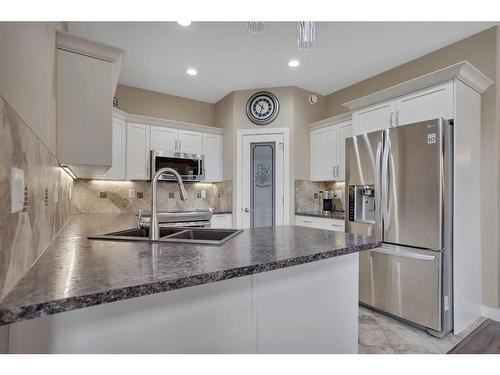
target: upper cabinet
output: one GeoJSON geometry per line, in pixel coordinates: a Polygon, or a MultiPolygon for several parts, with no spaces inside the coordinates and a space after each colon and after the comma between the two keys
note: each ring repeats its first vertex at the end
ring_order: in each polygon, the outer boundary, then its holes
{"type": "Polygon", "coordinates": [[[394,99],[386,102],[381,103],[370,106],[353,112],[352,117],[352,136],[388,128],[394,125],[395,103],[394,99]]]}
{"type": "Polygon", "coordinates": [[[99,178],[108,179],[124,179],[126,175],[126,140],[127,126],[125,120],[116,116],[113,116],[112,131],[112,165],[110,169],[102,176],[99,178]]]}
{"type": "Polygon", "coordinates": [[[127,158],[126,156],[127,168],[126,179],[131,180],[149,180],[150,178],[149,166],[150,158],[150,127],[149,125],[134,123],[128,123],[127,126],[127,158]]]}
{"type": "Polygon", "coordinates": [[[203,154],[203,137],[201,133],[193,131],[179,129],[178,134],[178,152],[198,154],[203,154]]]}
{"type": "Polygon", "coordinates": [[[113,136],[112,123],[112,102],[123,55],[123,50],[75,37],[69,33],[57,32],[57,48],[56,53],[57,67],[57,156],[60,162],[69,166],[77,177],[87,177],[101,175],[107,171],[112,164],[113,155],[112,148],[113,136]]]}
{"type": "Polygon", "coordinates": [[[432,87],[428,89],[420,90],[398,98],[395,101],[395,107],[396,111],[395,118],[395,125],[397,126],[442,117],[440,118],[451,119],[454,117],[454,105],[453,82],[451,81],[444,84],[432,87]]]}
{"type": "Polygon", "coordinates": [[[177,129],[168,128],[159,126],[151,126],[151,140],[150,142],[152,150],[177,151],[177,129]]]}
{"type": "Polygon", "coordinates": [[[345,172],[345,139],[351,136],[352,130],[350,114],[339,116],[318,122],[311,125],[310,142],[311,157],[310,161],[311,181],[343,181],[345,172]]]}
{"type": "Polygon", "coordinates": [[[211,134],[203,133],[203,149],[205,172],[205,182],[221,182],[223,179],[223,139],[222,135],[215,134],[211,134]]]}

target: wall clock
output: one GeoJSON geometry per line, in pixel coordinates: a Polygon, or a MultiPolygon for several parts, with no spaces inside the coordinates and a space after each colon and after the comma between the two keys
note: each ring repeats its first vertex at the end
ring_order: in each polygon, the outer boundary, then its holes
{"type": "Polygon", "coordinates": [[[246,108],[246,112],[249,120],[258,125],[266,125],[270,123],[275,120],[278,115],[279,111],[279,102],[276,96],[269,92],[265,91],[261,91],[256,93],[249,98],[247,102],[246,108]]]}

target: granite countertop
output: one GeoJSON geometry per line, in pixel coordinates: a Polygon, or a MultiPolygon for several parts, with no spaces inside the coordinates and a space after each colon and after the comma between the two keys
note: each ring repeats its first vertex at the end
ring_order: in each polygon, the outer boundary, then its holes
{"type": "Polygon", "coordinates": [[[380,243],[370,237],[297,226],[288,226],[248,229],[220,246],[188,244],[87,240],[86,235],[99,234],[135,227],[135,216],[122,214],[81,214],[73,216],[30,270],[0,303],[0,325],[6,324],[105,303],[203,284],[292,266],[378,247],[380,243]]]}
{"type": "Polygon", "coordinates": [[[343,211],[332,211],[325,213],[321,211],[303,211],[301,212],[295,212],[296,215],[304,216],[317,217],[328,218],[340,220],[345,220],[345,212],[343,211]]]}

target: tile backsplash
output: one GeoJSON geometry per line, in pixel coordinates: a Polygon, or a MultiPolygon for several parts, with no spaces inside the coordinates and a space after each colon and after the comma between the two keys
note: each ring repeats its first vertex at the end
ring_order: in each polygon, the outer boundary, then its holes
{"type": "Polygon", "coordinates": [[[62,169],[52,152],[44,145],[28,126],[6,102],[0,96],[0,166],[0,299],[4,297],[19,280],[30,268],[35,261],[48,246],[54,237],[71,215],[70,194],[73,184],[72,178],[62,169]],[[14,214],[10,214],[10,170],[12,166],[24,170],[26,203],[23,210],[14,214]]]}
{"type": "MultiPolygon", "coordinates": [[[[136,213],[138,209],[150,210],[151,194],[151,186],[149,181],[123,181],[101,180],[91,180],[77,179],[74,185],[74,192],[72,201],[73,213],[136,213]]],[[[181,201],[177,184],[172,182],[158,182],[158,210],[173,209],[180,209],[213,208],[217,210],[230,211],[232,204],[232,181],[224,181],[220,183],[184,183],[188,196],[188,201],[181,201]],[[206,198],[201,198],[202,191],[206,191],[206,198]]]]}
{"type": "Polygon", "coordinates": [[[295,212],[319,211],[321,203],[318,194],[319,191],[323,191],[342,190],[343,194],[341,199],[334,199],[333,201],[335,211],[344,211],[344,204],[345,200],[344,193],[344,182],[315,182],[308,180],[295,180],[295,212]]]}

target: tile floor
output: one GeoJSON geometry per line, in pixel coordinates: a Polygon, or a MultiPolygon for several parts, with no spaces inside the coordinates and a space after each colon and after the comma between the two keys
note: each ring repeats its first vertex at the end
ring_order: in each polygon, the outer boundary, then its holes
{"type": "Polygon", "coordinates": [[[358,352],[361,354],[426,354],[430,354],[434,353],[439,354],[446,353],[465,337],[481,324],[486,318],[481,318],[477,320],[467,329],[459,335],[448,334],[442,339],[435,338],[424,331],[408,325],[376,312],[361,306],[359,307],[359,325],[358,352]]]}

